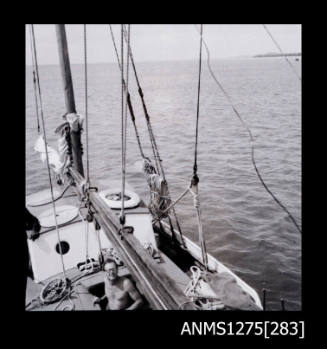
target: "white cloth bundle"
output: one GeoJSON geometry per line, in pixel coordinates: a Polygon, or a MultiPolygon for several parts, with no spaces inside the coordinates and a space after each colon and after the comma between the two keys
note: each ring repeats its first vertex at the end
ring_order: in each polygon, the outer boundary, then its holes
{"type": "Polygon", "coordinates": [[[36,141],[34,146],[34,150],[39,153],[40,153],[40,157],[43,163],[44,162],[46,161],[46,149],[47,149],[49,161],[49,164],[56,174],[61,174],[65,165],[65,162],[61,161],[59,153],[56,150],[49,146],[46,146],[43,137],[40,135],[36,141]]]}

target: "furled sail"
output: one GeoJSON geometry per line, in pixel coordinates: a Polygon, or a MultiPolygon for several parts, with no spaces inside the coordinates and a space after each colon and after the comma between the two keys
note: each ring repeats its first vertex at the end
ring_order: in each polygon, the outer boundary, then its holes
{"type": "Polygon", "coordinates": [[[162,214],[169,206],[171,202],[168,193],[168,188],[167,183],[162,177],[157,174],[155,169],[151,163],[151,161],[147,159],[143,159],[144,163],[143,164],[143,168],[147,182],[150,188],[150,201],[148,207],[154,217],[158,217],[163,218],[167,217],[168,213],[162,214]]]}

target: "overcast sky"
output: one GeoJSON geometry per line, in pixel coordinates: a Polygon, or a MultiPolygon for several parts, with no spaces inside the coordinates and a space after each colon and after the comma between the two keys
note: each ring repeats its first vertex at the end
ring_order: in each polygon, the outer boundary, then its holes
{"type": "MultiPolygon", "coordinates": [[[[198,59],[199,51],[199,35],[194,25],[140,25],[131,25],[131,44],[135,61],[154,61],[198,59]]],[[[267,33],[262,25],[215,25],[204,25],[203,30],[204,37],[209,47],[212,59],[243,56],[251,56],[257,54],[271,52],[279,52],[272,40],[267,33]]],[[[88,63],[103,63],[116,62],[115,55],[108,25],[87,25],[88,63]]],[[[58,64],[58,57],[55,25],[34,25],[38,58],[38,64],[58,64]]],[[[269,24],[268,28],[284,52],[301,52],[301,25],[277,25],[269,24]]],[[[66,25],[66,29],[71,63],[83,63],[84,59],[83,46],[83,25],[66,25]]],[[[30,66],[31,60],[29,29],[26,25],[26,63],[30,66]]],[[[119,49],[120,39],[120,25],[113,25],[116,41],[119,49]]]]}

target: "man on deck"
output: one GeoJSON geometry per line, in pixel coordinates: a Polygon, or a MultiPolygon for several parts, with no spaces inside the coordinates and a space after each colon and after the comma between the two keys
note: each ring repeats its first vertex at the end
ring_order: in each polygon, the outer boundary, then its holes
{"type": "Polygon", "coordinates": [[[106,310],[132,310],[140,308],[143,304],[142,298],[140,294],[133,284],[131,280],[126,277],[122,277],[118,276],[118,267],[114,260],[110,259],[106,259],[104,266],[104,270],[106,274],[104,278],[105,290],[105,294],[103,297],[95,299],[94,304],[98,304],[107,297],[108,303],[106,310]]]}

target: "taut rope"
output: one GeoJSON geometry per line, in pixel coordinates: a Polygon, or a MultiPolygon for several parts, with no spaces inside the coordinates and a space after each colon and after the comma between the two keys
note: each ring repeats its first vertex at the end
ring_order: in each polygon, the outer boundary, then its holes
{"type": "Polygon", "coordinates": [[[121,121],[122,133],[122,181],[121,204],[122,202],[121,210],[120,221],[123,226],[125,223],[124,203],[125,199],[125,193],[126,171],[126,149],[127,141],[126,143],[127,135],[127,113],[128,99],[127,94],[128,90],[129,70],[129,52],[130,44],[129,46],[130,34],[130,24],[128,27],[128,37],[127,41],[128,45],[127,47],[126,80],[126,84],[124,77],[124,49],[123,51],[124,43],[124,26],[122,23],[121,28],[121,76],[122,108],[122,123],[121,121]]]}
{"type": "Polygon", "coordinates": [[[86,26],[84,23],[84,74],[85,82],[84,86],[85,90],[84,89],[85,101],[85,118],[86,138],[86,152],[87,172],[87,177],[86,179],[88,184],[90,184],[89,165],[89,144],[88,123],[88,84],[87,63],[87,35],[86,26]]]}
{"type": "MultiPolygon", "coordinates": [[[[135,117],[132,105],[130,94],[128,90],[127,91],[127,101],[130,114],[133,124],[137,140],[140,152],[143,159],[146,158],[143,151],[140,139],[135,120],[135,117]]],[[[121,71],[121,65],[118,53],[114,36],[111,25],[109,24],[110,31],[112,40],[114,47],[116,55],[119,68],[121,71]]],[[[126,85],[125,81],[123,81],[124,85],[125,90],[126,89],[126,85]]]]}

